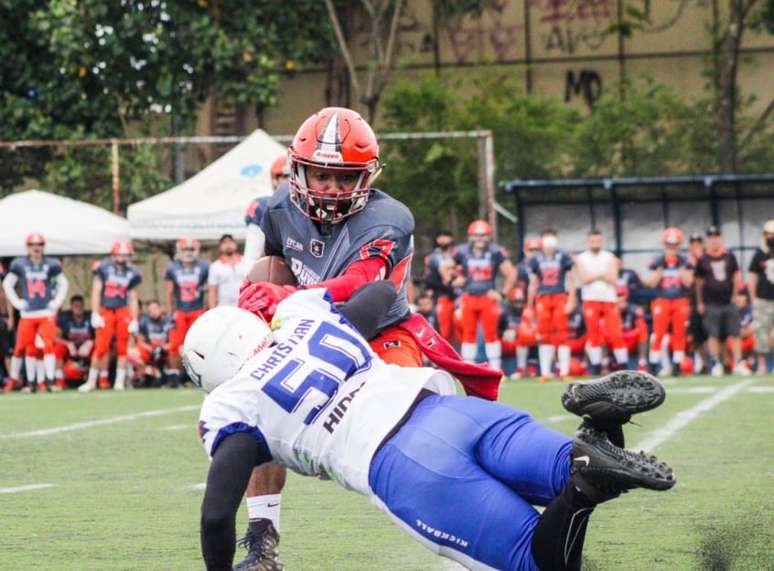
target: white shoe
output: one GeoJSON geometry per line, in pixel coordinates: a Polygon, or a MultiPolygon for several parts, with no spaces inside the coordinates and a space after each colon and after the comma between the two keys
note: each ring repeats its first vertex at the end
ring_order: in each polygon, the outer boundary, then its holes
{"type": "Polygon", "coordinates": [[[88,381],[78,387],[78,391],[82,393],[86,393],[91,392],[91,391],[96,389],[96,382],[91,383],[88,381]]]}
{"type": "Polygon", "coordinates": [[[514,381],[520,380],[523,378],[521,373],[517,372],[515,372],[509,376],[508,379],[514,381]]]}
{"type": "Polygon", "coordinates": [[[710,373],[712,377],[720,377],[724,376],[725,373],[724,368],[722,363],[718,362],[716,362],[713,366],[710,373]]]}
{"type": "Polygon", "coordinates": [[[123,391],[126,389],[125,382],[123,381],[119,382],[117,380],[114,384],[113,389],[117,391],[123,391]]]}
{"type": "Polygon", "coordinates": [[[659,373],[659,377],[672,377],[673,375],[673,371],[672,367],[667,367],[669,368],[663,367],[659,373]]]}
{"type": "Polygon", "coordinates": [[[733,369],[733,373],[738,375],[745,376],[749,376],[753,373],[745,361],[739,361],[733,369]]]}

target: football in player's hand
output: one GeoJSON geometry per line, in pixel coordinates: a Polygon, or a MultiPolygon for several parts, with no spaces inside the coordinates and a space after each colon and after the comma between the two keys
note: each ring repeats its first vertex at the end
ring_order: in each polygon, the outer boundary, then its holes
{"type": "Polygon", "coordinates": [[[278,285],[296,285],[296,279],[289,266],[281,256],[267,256],[258,260],[249,271],[246,278],[252,283],[263,282],[267,282],[278,285]]]}

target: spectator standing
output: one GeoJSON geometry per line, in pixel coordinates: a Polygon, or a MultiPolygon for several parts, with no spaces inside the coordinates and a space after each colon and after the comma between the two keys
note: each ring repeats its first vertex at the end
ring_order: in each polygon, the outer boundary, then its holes
{"type": "Polygon", "coordinates": [[[530,261],[530,280],[528,306],[535,308],[538,330],[540,374],[540,381],[545,382],[553,376],[554,356],[558,355],[559,376],[566,379],[569,375],[571,351],[568,341],[568,317],[575,309],[577,305],[575,282],[571,273],[573,262],[568,254],[558,249],[558,232],[553,229],[545,229],[541,237],[541,249],[530,261]]]}
{"type": "Polygon", "coordinates": [[[119,240],[114,243],[111,249],[111,257],[96,264],[93,270],[93,277],[91,301],[91,323],[95,330],[95,345],[91,360],[91,366],[86,382],[79,387],[79,391],[88,392],[95,389],[99,379],[99,389],[110,389],[108,374],[108,359],[111,342],[114,336],[117,359],[114,390],[124,390],[127,371],[127,353],[130,334],[136,334],[138,330],[139,300],[136,289],[142,280],[141,272],[130,262],[135,250],[129,240],[119,240]]]}
{"type": "Polygon", "coordinates": [[[432,293],[435,300],[435,312],[438,331],[447,341],[452,342],[454,335],[454,322],[455,300],[457,296],[457,292],[451,284],[455,276],[456,264],[454,260],[454,235],[448,230],[440,230],[435,237],[435,249],[424,258],[424,284],[427,291],[432,293]]]}
{"type": "Polygon", "coordinates": [[[59,314],[57,321],[57,335],[56,354],[57,358],[56,381],[56,388],[60,390],[65,389],[66,371],[73,371],[77,380],[82,380],[82,376],[88,366],[94,345],[95,333],[90,321],[90,316],[85,310],[85,301],[82,295],[76,294],[70,298],[70,309],[59,314]]]}
{"type": "Polygon", "coordinates": [[[208,277],[208,308],[219,306],[232,306],[236,307],[239,294],[239,288],[249,269],[245,261],[239,253],[236,242],[231,234],[224,234],[219,241],[219,258],[210,265],[208,277]]]}
{"type": "Polygon", "coordinates": [[[56,368],[55,342],[56,336],[55,317],[66,296],[68,286],[68,282],[58,261],[44,255],[45,239],[41,233],[33,233],[26,238],[27,256],[15,258],[10,265],[8,273],[3,280],[3,289],[7,298],[13,307],[20,311],[21,316],[16,334],[16,343],[11,361],[10,381],[4,389],[10,391],[18,384],[22,365],[22,357],[24,355],[28,380],[35,377],[37,349],[35,345],[35,338],[39,335],[43,343],[43,355],[45,378],[38,381],[42,389],[51,388],[54,383],[56,368]],[[21,296],[15,291],[18,282],[21,296]]]}
{"type": "Polygon", "coordinates": [[[205,294],[209,271],[209,264],[205,261],[199,259],[199,252],[200,244],[197,239],[183,238],[176,243],[176,259],[170,262],[165,272],[167,314],[173,316],[174,327],[170,334],[170,374],[169,387],[175,387],[179,384],[180,374],[180,348],[190,327],[205,310],[205,294]]]}
{"type": "Polygon", "coordinates": [[[725,248],[719,227],[712,225],[706,231],[706,247],[702,255],[698,258],[695,269],[697,310],[703,319],[703,324],[708,336],[708,347],[710,356],[713,361],[711,368],[711,374],[716,377],[724,375],[724,370],[721,341],[724,337],[730,340],[735,365],[733,370],[735,374],[748,375],[752,372],[742,359],[740,343],[740,317],[738,309],[733,300],[734,291],[742,285],[739,266],[735,256],[725,248]]]}
{"type": "Polygon", "coordinates": [[[626,368],[628,361],[628,351],[623,339],[620,314],[616,306],[616,285],[619,275],[620,261],[613,253],[603,249],[604,238],[599,230],[590,230],[587,240],[587,249],[576,257],[575,268],[581,288],[583,315],[588,333],[588,343],[587,352],[590,365],[589,372],[593,375],[598,375],[601,371],[603,345],[606,338],[609,342],[614,356],[620,368],[626,368]]]}
{"type": "Polygon", "coordinates": [[[757,369],[757,374],[765,374],[767,370],[766,356],[772,351],[772,330],[774,330],[774,218],[766,222],[763,228],[763,238],[760,246],[755,252],[748,268],[748,288],[751,298],[753,309],[753,326],[758,360],[757,369]]]}

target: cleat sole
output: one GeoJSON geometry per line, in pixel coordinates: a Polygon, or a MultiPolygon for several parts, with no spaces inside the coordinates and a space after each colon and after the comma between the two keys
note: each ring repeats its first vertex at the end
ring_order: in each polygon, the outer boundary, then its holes
{"type": "Polygon", "coordinates": [[[640,413],[656,408],[664,402],[666,395],[665,387],[653,376],[645,372],[624,370],[611,373],[599,379],[584,381],[574,381],[567,387],[560,400],[566,410],[581,417],[587,416],[595,420],[624,423],[628,421],[632,414],[640,413]]]}

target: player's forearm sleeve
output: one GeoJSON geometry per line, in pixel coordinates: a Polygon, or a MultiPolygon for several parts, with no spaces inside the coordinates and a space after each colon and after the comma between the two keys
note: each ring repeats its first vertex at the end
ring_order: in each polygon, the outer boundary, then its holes
{"type": "Polygon", "coordinates": [[[225,438],[218,447],[214,455],[208,475],[205,495],[202,503],[201,524],[201,544],[203,557],[208,571],[231,571],[235,547],[235,518],[243,495],[253,469],[258,461],[259,455],[259,445],[251,435],[244,433],[235,433],[225,438]]]}
{"type": "Polygon", "coordinates": [[[338,302],[348,300],[357,289],[366,284],[385,277],[386,273],[387,263],[383,258],[376,257],[372,257],[365,260],[360,260],[353,263],[349,266],[341,276],[323,281],[310,287],[323,287],[328,290],[334,301],[338,302]]]}
{"type": "Polygon", "coordinates": [[[340,307],[341,312],[366,339],[371,339],[377,333],[379,324],[397,297],[397,293],[392,282],[382,280],[364,285],[354,293],[348,302],[340,307]]]}
{"type": "Polygon", "coordinates": [[[22,301],[15,291],[15,287],[18,280],[18,277],[14,274],[9,273],[3,281],[3,289],[7,298],[16,310],[21,310],[22,305],[22,301]]]}
{"type": "Polygon", "coordinates": [[[265,255],[266,237],[262,229],[258,226],[254,224],[248,224],[246,231],[246,237],[244,253],[244,258],[250,265],[254,262],[265,255]]]}
{"type": "Polygon", "coordinates": [[[66,277],[62,272],[56,277],[56,294],[52,302],[55,307],[61,307],[64,302],[69,287],[69,283],[66,277]]]}

